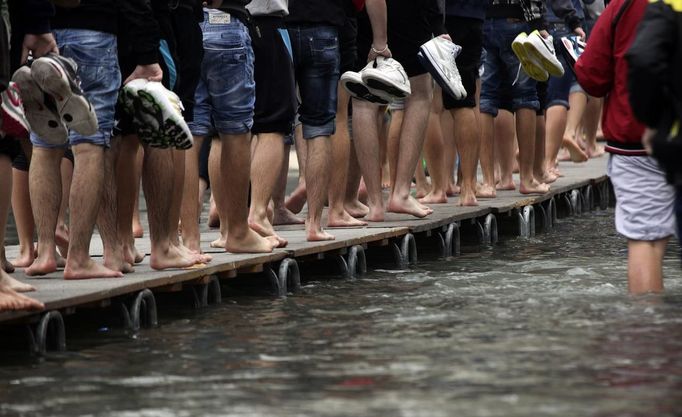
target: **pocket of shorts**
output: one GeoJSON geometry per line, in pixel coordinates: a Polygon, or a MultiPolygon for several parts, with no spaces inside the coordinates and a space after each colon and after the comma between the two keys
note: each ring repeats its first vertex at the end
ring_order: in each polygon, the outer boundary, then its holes
{"type": "Polygon", "coordinates": [[[311,44],[311,49],[313,52],[317,52],[334,51],[338,49],[338,38],[313,38],[311,44]]]}
{"type": "Polygon", "coordinates": [[[223,64],[228,65],[241,65],[246,63],[247,59],[247,49],[242,46],[224,50],[221,54],[221,60],[223,64]]]}
{"type": "Polygon", "coordinates": [[[113,48],[94,48],[83,45],[74,46],[69,44],[60,48],[60,54],[65,57],[71,58],[79,65],[114,65],[117,61],[117,51],[113,48]]]}

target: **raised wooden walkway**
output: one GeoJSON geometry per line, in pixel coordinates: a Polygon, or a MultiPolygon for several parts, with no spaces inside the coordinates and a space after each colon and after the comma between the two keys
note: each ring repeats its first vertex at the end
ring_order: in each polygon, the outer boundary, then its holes
{"type": "MultiPolygon", "coordinates": [[[[605,175],[607,158],[603,157],[580,165],[564,164],[561,171],[566,175],[554,184],[550,193],[542,196],[525,196],[515,192],[499,192],[496,199],[481,200],[479,207],[458,207],[453,204],[433,205],[434,213],[423,220],[406,215],[388,214],[385,222],[354,229],[332,229],[337,240],[326,242],[306,242],[302,226],[286,226],[276,228],[290,242],[287,248],[275,250],[272,254],[250,255],[232,255],[209,247],[209,242],[218,237],[218,231],[202,233],[202,248],[214,258],[206,267],[178,270],[154,271],[149,266],[148,257],[140,264],[135,266],[136,272],[119,279],[101,279],[77,281],[64,281],[60,272],[37,278],[26,277],[20,269],[12,275],[37,287],[37,291],[29,295],[45,303],[46,311],[39,313],[18,312],[0,313],[0,325],[29,324],[34,331],[35,351],[43,351],[51,345],[58,349],[63,343],[63,327],[62,314],[72,314],[77,310],[109,307],[114,303],[120,303],[129,327],[137,330],[142,325],[156,322],[153,292],[179,291],[189,286],[194,289],[198,306],[220,299],[220,280],[233,278],[241,274],[261,272],[269,275],[274,294],[283,296],[298,289],[299,281],[297,261],[329,258],[350,276],[360,275],[364,270],[365,249],[374,246],[389,246],[393,251],[397,263],[401,268],[416,260],[417,249],[413,235],[435,236],[443,256],[452,256],[458,253],[460,237],[488,244],[496,243],[499,224],[500,232],[531,237],[537,230],[552,228],[555,218],[593,209],[598,206],[607,207],[609,200],[608,182],[605,175]]],[[[150,245],[147,239],[138,239],[138,249],[149,254],[150,245]]],[[[96,236],[93,240],[93,254],[101,253],[101,244],[96,236]]],[[[13,259],[19,248],[7,247],[7,259],[13,259]]]]}

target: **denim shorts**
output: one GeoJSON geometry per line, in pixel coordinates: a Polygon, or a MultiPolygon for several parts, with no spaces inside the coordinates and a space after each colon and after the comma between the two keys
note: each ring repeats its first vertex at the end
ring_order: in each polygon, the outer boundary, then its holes
{"type": "Polygon", "coordinates": [[[62,145],[53,145],[45,142],[35,135],[31,133],[31,141],[34,146],[45,148],[61,148],[86,143],[104,147],[109,147],[111,137],[115,122],[115,109],[121,84],[121,76],[118,63],[117,50],[117,39],[115,35],[96,31],[76,29],[61,29],[53,31],[61,55],[73,59],[78,65],[77,73],[80,80],[80,86],[85,96],[90,102],[96,113],[99,127],[97,132],[90,136],[83,136],[73,131],[69,132],[69,143],[62,145]]]}
{"type": "Polygon", "coordinates": [[[547,108],[555,106],[561,106],[569,108],[569,96],[572,87],[576,80],[575,75],[564,58],[564,54],[559,52],[563,46],[561,38],[570,34],[569,30],[563,25],[554,25],[555,28],[549,31],[553,38],[557,58],[565,69],[563,77],[550,77],[548,83],[547,104],[547,108]]]}
{"type": "Polygon", "coordinates": [[[480,109],[482,113],[497,115],[498,109],[506,107],[503,102],[505,98],[501,92],[509,92],[511,100],[511,109],[516,110],[524,108],[538,110],[540,106],[536,89],[536,81],[529,77],[521,68],[520,62],[511,47],[513,41],[520,32],[528,32],[528,26],[525,22],[506,19],[488,19],[484,24],[484,42],[485,54],[480,103],[480,109]]]}
{"type": "Polygon", "coordinates": [[[255,103],[254,58],[249,32],[246,26],[236,17],[220,11],[204,9],[204,20],[202,24],[204,52],[201,71],[201,78],[195,94],[194,121],[188,124],[194,136],[206,136],[215,128],[218,133],[234,135],[247,133],[252,129],[255,103]]]}
{"type": "Polygon", "coordinates": [[[288,28],[293,49],[295,73],[301,99],[299,110],[300,121],[303,125],[303,137],[308,140],[321,136],[329,136],[335,133],[335,120],[337,104],[337,89],[340,76],[340,59],[338,33],[334,26],[292,26],[288,28]]]}

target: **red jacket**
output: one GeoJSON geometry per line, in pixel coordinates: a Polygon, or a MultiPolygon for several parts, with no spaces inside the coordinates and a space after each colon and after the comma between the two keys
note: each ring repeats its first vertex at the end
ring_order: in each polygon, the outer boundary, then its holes
{"type": "Polygon", "coordinates": [[[588,94],[597,97],[605,97],[602,127],[607,143],[606,151],[624,155],[646,155],[641,142],[645,126],[635,118],[629,102],[628,81],[628,66],[625,56],[635,38],[637,26],[642,19],[648,3],[648,0],[613,0],[601,15],[592,31],[586,49],[575,64],[575,71],[579,83],[588,94]],[[613,22],[620,14],[620,16],[614,28],[613,22]],[[629,7],[623,9],[624,3],[629,3],[629,7]]]}

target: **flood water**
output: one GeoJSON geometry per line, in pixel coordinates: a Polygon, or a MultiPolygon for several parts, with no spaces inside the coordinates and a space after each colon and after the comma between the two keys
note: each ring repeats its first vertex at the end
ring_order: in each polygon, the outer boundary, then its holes
{"type": "Polygon", "coordinates": [[[682,416],[682,280],[679,261],[672,247],[665,258],[666,292],[665,296],[629,297],[626,292],[625,242],[613,232],[612,210],[562,221],[554,231],[529,240],[509,239],[492,248],[445,261],[423,262],[410,271],[374,270],[355,282],[328,278],[305,282],[304,293],[281,300],[251,296],[226,297],[220,306],[194,312],[162,314],[159,328],[142,331],[134,340],[112,330],[68,336],[69,352],[41,359],[11,356],[0,359],[0,415],[35,416],[438,416],[682,416]]]}

